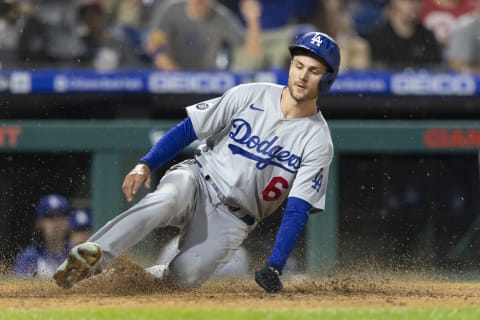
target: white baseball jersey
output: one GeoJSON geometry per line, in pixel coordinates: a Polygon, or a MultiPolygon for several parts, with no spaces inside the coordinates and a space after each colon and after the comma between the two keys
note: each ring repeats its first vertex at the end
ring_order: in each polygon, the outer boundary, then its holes
{"type": "Polygon", "coordinates": [[[280,105],[283,86],[271,84],[247,84],[234,87],[221,96],[186,108],[198,138],[207,140],[207,147],[194,161],[190,159],[174,166],[163,176],[155,191],[148,194],[133,206],[111,220],[94,234],[89,240],[97,243],[102,249],[101,267],[143,239],[156,227],[175,226],[181,229],[181,233],[176,254],[168,264],[166,276],[180,287],[191,287],[200,285],[231,259],[249,233],[257,225],[248,223],[241,218],[247,213],[259,221],[275,211],[289,195],[305,200],[317,209],[324,209],[328,169],[333,157],[333,147],[327,124],[320,113],[304,118],[286,119],[283,114],[280,105]],[[239,208],[232,211],[232,205],[239,208]]]}
{"type": "Polygon", "coordinates": [[[329,167],[333,157],[333,145],[327,123],[320,112],[309,117],[297,118],[285,118],[280,105],[283,86],[265,83],[243,84],[228,90],[223,96],[187,107],[187,113],[191,120],[197,137],[207,141],[207,150],[197,157],[203,176],[209,176],[221,192],[222,201],[229,205],[241,207],[258,220],[261,220],[274,212],[288,196],[300,198],[311,204],[313,208],[323,210],[325,205],[325,196],[329,167]]]}

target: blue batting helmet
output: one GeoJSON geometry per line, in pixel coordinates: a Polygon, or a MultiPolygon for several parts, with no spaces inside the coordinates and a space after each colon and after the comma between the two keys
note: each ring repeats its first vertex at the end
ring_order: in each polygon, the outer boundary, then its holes
{"type": "Polygon", "coordinates": [[[70,209],[70,205],[68,200],[64,196],[57,194],[50,194],[40,198],[36,210],[36,217],[39,218],[56,215],[63,215],[68,216],[70,209]]]}
{"type": "Polygon", "coordinates": [[[69,219],[70,227],[72,231],[79,231],[90,230],[92,227],[92,213],[90,209],[86,208],[76,208],[70,212],[69,219]]]}
{"type": "Polygon", "coordinates": [[[340,50],[338,44],[329,36],[320,32],[307,32],[298,39],[295,45],[289,46],[289,50],[292,56],[292,57],[300,51],[307,51],[324,61],[330,69],[327,72],[322,78],[319,85],[320,95],[328,92],[334,81],[338,73],[340,62],[340,50]]]}

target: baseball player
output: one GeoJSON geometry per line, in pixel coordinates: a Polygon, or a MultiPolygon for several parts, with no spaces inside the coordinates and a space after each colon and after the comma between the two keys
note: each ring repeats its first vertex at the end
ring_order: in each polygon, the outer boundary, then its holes
{"type": "Polygon", "coordinates": [[[58,286],[66,288],[83,279],[101,271],[105,265],[141,240],[157,227],[176,226],[181,230],[178,252],[169,263],[162,278],[179,288],[198,287],[228,261],[257,223],[277,210],[286,199],[284,213],[270,257],[263,268],[255,272],[255,281],[268,292],[276,292],[282,289],[281,276],[283,267],[304,228],[309,214],[324,209],[328,172],[333,156],[333,146],[328,126],[317,106],[317,98],[329,90],[336,77],[340,61],[340,52],[337,44],[331,37],[319,32],[309,32],[300,37],[295,45],[289,47],[292,57],[289,73],[288,87],[267,83],[242,84],[227,90],[222,96],[186,107],[187,117],[166,133],[125,177],[122,187],[126,199],[131,202],[141,186],[150,187],[151,173],[196,139],[205,139],[206,144],[200,148],[194,158],[175,165],[162,177],[156,189],[130,208],[114,218],[92,235],[88,242],[78,245],[71,250],[69,256],[53,275],[58,286]]]}
{"type": "Polygon", "coordinates": [[[72,245],[73,246],[86,241],[89,239],[92,233],[91,231],[92,227],[92,211],[88,208],[73,208],[69,214],[69,218],[70,232],[69,240],[72,245]]]}
{"type": "Polygon", "coordinates": [[[68,215],[70,208],[70,203],[64,196],[57,194],[48,194],[40,198],[36,208],[35,219],[34,232],[31,243],[23,250],[19,254],[14,263],[14,271],[16,275],[24,277],[29,277],[50,278],[58,267],[68,255],[69,252],[72,247],[67,241],[69,232],[68,215]]]}

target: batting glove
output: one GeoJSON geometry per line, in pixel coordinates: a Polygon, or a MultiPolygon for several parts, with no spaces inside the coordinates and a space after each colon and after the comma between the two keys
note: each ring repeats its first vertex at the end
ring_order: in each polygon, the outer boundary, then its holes
{"type": "Polygon", "coordinates": [[[255,271],[255,280],[257,284],[265,290],[270,293],[274,293],[280,291],[283,287],[280,278],[282,274],[281,270],[272,265],[268,264],[265,268],[255,271]]]}

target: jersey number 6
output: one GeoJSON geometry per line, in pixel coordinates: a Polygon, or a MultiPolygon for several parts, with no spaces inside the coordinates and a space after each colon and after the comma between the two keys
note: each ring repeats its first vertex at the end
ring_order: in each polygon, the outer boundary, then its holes
{"type": "Polygon", "coordinates": [[[273,177],[272,179],[265,188],[262,192],[262,197],[264,201],[274,201],[278,199],[281,195],[282,191],[282,189],[287,189],[288,187],[288,182],[282,177],[276,176],[278,177],[273,177]]]}

